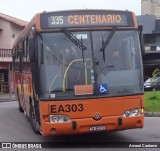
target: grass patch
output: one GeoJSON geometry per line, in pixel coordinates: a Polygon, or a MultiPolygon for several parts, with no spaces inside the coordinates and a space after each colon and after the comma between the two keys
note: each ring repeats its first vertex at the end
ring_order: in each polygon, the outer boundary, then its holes
{"type": "Polygon", "coordinates": [[[160,112],[160,91],[154,91],[156,92],[152,91],[150,92],[145,92],[145,111],[152,112],[160,112]]]}

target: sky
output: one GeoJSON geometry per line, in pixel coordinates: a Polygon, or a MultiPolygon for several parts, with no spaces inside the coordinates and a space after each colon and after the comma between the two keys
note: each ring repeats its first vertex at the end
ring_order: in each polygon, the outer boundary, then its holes
{"type": "Polygon", "coordinates": [[[0,6],[0,13],[1,13],[18,18],[22,20],[27,21],[29,22],[36,13],[46,11],[66,10],[71,9],[111,9],[126,10],[133,11],[136,15],[140,15],[141,13],[141,0],[2,0],[0,6]]]}

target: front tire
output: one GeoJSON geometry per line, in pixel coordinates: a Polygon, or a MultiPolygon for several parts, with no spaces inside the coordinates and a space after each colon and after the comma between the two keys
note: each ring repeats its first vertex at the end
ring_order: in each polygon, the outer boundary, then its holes
{"type": "Polygon", "coordinates": [[[40,134],[40,132],[37,127],[36,124],[35,116],[36,118],[32,104],[30,104],[29,116],[31,116],[29,118],[31,126],[33,130],[36,134],[40,134]]]}
{"type": "Polygon", "coordinates": [[[17,98],[18,104],[19,112],[22,112],[20,113],[24,112],[23,108],[21,107],[19,94],[17,89],[17,98]]]}

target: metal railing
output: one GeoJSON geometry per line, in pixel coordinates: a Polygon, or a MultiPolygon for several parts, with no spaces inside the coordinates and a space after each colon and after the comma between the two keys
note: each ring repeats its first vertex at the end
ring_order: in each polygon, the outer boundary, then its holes
{"type": "Polygon", "coordinates": [[[0,62],[12,62],[12,49],[0,49],[0,62]]]}
{"type": "Polygon", "coordinates": [[[0,49],[0,57],[5,58],[11,58],[12,56],[12,49],[0,49]]]}

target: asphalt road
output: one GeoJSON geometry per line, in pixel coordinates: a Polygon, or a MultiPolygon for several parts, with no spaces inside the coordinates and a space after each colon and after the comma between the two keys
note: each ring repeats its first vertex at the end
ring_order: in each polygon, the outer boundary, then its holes
{"type": "MultiPolygon", "coordinates": [[[[18,109],[18,105],[17,101],[9,102],[1,101],[0,104],[0,142],[70,142],[70,144],[76,143],[77,142],[81,142],[76,144],[75,144],[73,149],[76,150],[90,150],[94,151],[103,150],[116,150],[118,149],[116,148],[108,148],[104,146],[105,143],[110,142],[160,142],[160,117],[145,117],[145,124],[143,129],[135,129],[116,132],[105,133],[101,134],[88,134],[68,136],[50,137],[43,137],[40,135],[36,135],[32,130],[28,120],[27,119],[24,115],[24,114],[19,112],[18,109]],[[87,146],[86,146],[87,142],[91,145],[87,146]],[[101,148],[101,143],[98,142],[103,142],[102,146],[101,148]]],[[[59,148],[51,149],[42,149],[45,150],[71,150],[73,145],[70,145],[71,148],[66,148],[62,146],[59,146],[59,148]]],[[[148,151],[153,150],[159,150],[158,148],[156,149],[148,148],[144,148],[140,150],[148,150],[148,151]]],[[[121,148],[117,150],[130,150],[127,148],[121,148]]],[[[129,149],[132,150],[138,150],[140,149],[134,148],[136,149],[129,149]]]]}

